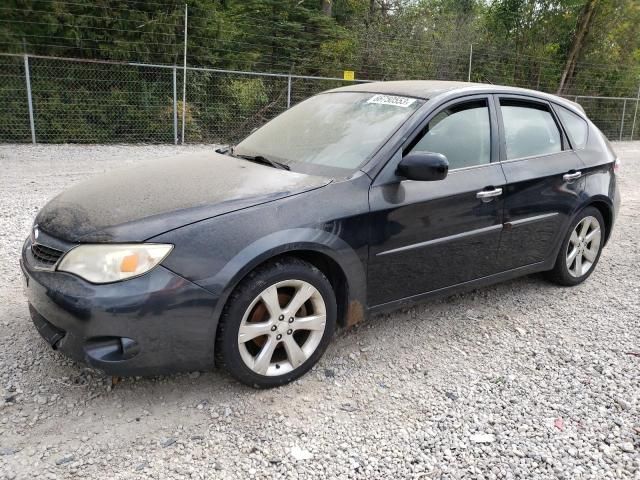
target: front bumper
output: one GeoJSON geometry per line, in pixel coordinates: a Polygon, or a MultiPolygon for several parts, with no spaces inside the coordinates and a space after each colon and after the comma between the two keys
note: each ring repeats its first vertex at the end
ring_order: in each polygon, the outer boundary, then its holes
{"type": "Polygon", "coordinates": [[[38,270],[30,264],[30,241],[26,240],[20,262],[25,281],[25,291],[30,307],[30,312],[37,329],[49,344],[72,358],[89,364],[111,375],[152,375],[211,368],[214,364],[214,344],[217,321],[213,316],[217,299],[213,294],[160,265],[142,276],[121,282],[100,285],[92,284],[74,275],[63,272],[38,270]]]}

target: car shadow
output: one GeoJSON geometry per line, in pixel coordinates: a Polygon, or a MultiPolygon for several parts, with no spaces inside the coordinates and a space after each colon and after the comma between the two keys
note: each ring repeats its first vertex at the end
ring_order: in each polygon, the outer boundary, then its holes
{"type": "MultiPolygon", "coordinates": [[[[466,312],[471,308],[481,307],[483,301],[492,302],[491,297],[500,297],[516,289],[522,296],[535,291],[559,288],[545,281],[542,274],[535,274],[510,280],[495,285],[479,288],[466,292],[424,301],[413,306],[400,308],[389,312],[372,315],[366,320],[352,327],[339,329],[325,354],[316,367],[308,374],[289,386],[281,386],[278,390],[296,389],[296,385],[317,381],[317,376],[312,375],[314,371],[322,371],[336,359],[341,356],[346,347],[358,342],[358,331],[365,328],[376,330],[389,321],[401,318],[403,322],[424,322],[431,308],[454,307],[453,317],[457,315],[464,317],[466,312]]],[[[97,382],[105,393],[116,392],[122,396],[128,397],[131,402],[137,402],[135,392],[146,389],[152,390],[159,396],[197,399],[211,395],[231,398],[238,395],[259,395],[260,390],[241,384],[218,368],[206,371],[147,377],[109,377],[78,363],[73,363],[79,377],[91,375],[89,382],[97,382]],[[179,394],[175,395],[177,389],[179,394]]]]}

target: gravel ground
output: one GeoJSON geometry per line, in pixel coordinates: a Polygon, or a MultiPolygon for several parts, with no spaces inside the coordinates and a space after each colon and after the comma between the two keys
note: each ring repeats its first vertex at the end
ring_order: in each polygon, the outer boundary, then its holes
{"type": "Polygon", "coordinates": [[[624,202],[613,236],[590,280],[576,288],[560,288],[532,276],[374,318],[350,330],[339,332],[318,366],[304,378],[278,390],[256,391],[239,385],[218,371],[164,377],[125,379],[117,383],[68,360],[45,345],[29,321],[18,265],[19,249],[37,210],[52,196],[76,181],[137,160],[210,147],[114,146],[0,146],[0,327],[0,478],[274,478],[573,478],[640,478],[640,269],[640,143],[616,144],[624,165],[619,179],[624,202]]]}

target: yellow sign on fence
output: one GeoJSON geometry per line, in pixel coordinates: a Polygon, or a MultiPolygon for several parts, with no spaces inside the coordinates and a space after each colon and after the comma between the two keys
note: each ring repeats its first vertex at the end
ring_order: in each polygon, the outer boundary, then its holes
{"type": "Polygon", "coordinates": [[[347,70],[343,71],[343,79],[352,81],[355,80],[355,73],[354,71],[350,71],[347,70]]]}

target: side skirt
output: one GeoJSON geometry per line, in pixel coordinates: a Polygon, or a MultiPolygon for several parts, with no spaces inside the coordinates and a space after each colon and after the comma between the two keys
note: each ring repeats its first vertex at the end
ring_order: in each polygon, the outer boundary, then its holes
{"type": "Polygon", "coordinates": [[[453,295],[478,288],[487,286],[504,281],[530,274],[549,270],[553,268],[553,262],[548,260],[520,267],[500,273],[461,283],[428,292],[373,306],[368,309],[368,314],[374,314],[408,307],[430,299],[453,295]]]}

